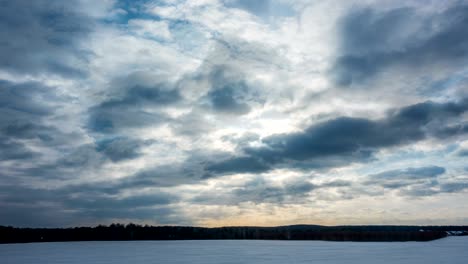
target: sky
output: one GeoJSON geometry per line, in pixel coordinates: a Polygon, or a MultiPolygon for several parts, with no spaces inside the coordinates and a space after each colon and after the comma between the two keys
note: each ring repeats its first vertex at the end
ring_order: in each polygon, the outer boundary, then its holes
{"type": "Polygon", "coordinates": [[[99,0],[0,0],[0,224],[22,227],[62,227],[120,223],[161,225],[228,226],[268,226],[298,224],[342,225],[371,224],[418,225],[468,225],[468,1],[408,0],[313,1],[299,0],[99,0]]]}

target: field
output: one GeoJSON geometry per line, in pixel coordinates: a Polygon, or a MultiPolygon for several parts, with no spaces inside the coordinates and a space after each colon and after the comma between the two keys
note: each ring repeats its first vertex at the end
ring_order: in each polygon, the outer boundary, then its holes
{"type": "Polygon", "coordinates": [[[133,241],[89,242],[28,243],[24,244],[6,244],[0,245],[0,258],[2,264],[28,264],[47,263],[51,264],[60,263],[71,264],[94,263],[132,264],[145,263],[169,263],[216,264],[253,263],[257,264],[266,263],[371,263],[375,264],[384,263],[436,263],[465,264],[468,258],[468,236],[462,237],[450,237],[429,242],[341,242],[307,241],[238,240],[200,241],[195,240],[177,241],[133,241]]]}

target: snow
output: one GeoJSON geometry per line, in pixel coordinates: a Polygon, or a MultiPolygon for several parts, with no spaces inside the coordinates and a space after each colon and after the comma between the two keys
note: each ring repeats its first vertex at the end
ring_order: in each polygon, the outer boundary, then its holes
{"type": "Polygon", "coordinates": [[[467,232],[463,231],[446,231],[447,235],[460,236],[465,234],[467,232]]]}
{"type": "Polygon", "coordinates": [[[409,263],[413,264],[424,263],[448,263],[453,264],[462,263],[466,264],[468,257],[468,237],[450,237],[429,242],[382,242],[378,243],[362,242],[290,241],[242,240],[198,241],[136,241],[114,242],[85,242],[51,243],[7,244],[0,245],[0,264],[57,263],[71,264],[96,263],[102,264],[109,263],[117,264],[164,263],[218,264],[251,263],[259,264],[264,263],[343,263],[358,264],[369,263],[377,264],[384,263],[409,263]]]}

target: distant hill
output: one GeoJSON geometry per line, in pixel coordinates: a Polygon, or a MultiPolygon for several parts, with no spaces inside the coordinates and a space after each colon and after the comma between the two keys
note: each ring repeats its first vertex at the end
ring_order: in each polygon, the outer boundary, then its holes
{"type": "Polygon", "coordinates": [[[205,240],[228,239],[253,239],[276,240],[314,240],[337,241],[373,241],[377,242],[398,241],[429,241],[445,237],[449,235],[468,235],[468,226],[330,226],[308,225],[298,225],[271,227],[252,227],[248,226],[208,228],[183,226],[144,226],[132,224],[113,224],[109,226],[62,228],[20,228],[0,226],[0,243],[52,242],[65,241],[105,241],[150,240],[205,240]]]}

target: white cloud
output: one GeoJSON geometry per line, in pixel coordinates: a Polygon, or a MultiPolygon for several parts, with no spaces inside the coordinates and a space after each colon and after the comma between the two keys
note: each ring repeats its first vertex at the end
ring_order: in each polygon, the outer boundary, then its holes
{"type": "Polygon", "coordinates": [[[143,37],[154,38],[160,38],[164,40],[171,40],[172,38],[171,34],[169,30],[167,21],[159,21],[139,19],[133,19],[128,21],[129,28],[137,34],[143,37]]]}

